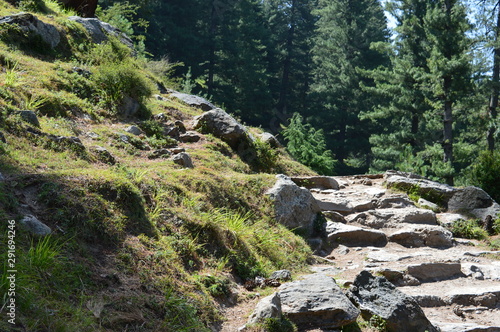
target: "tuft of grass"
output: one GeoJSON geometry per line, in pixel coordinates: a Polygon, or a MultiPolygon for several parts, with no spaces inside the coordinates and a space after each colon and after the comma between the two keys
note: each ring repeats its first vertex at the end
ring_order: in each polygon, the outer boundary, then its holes
{"type": "Polygon", "coordinates": [[[483,240],[488,238],[488,234],[481,226],[481,221],[476,219],[477,220],[459,220],[453,223],[450,229],[454,236],[454,237],[458,237],[470,239],[483,240]]]}

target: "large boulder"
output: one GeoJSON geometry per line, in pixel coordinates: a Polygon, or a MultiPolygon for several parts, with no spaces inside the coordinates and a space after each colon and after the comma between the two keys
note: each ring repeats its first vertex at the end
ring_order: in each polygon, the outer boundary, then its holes
{"type": "Polygon", "coordinates": [[[332,278],[324,274],[316,273],[317,274],[307,275],[304,279],[285,284],[280,287],[278,292],[281,300],[281,307],[284,314],[301,329],[314,328],[331,329],[347,325],[355,321],[359,315],[359,311],[349,300],[332,278]]]}
{"type": "Polygon", "coordinates": [[[245,126],[242,125],[222,109],[214,109],[203,114],[195,118],[194,129],[199,129],[204,133],[212,134],[221,139],[234,149],[236,150],[245,149],[249,147],[253,141],[253,138],[247,130],[245,126]]]}
{"type": "Polygon", "coordinates": [[[82,24],[87,31],[91,37],[93,42],[99,44],[104,42],[108,40],[108,34],[119,38],[121,42],[127,46],[131,49],[134,49],[133,42],[129,37],[120,30],[106,22],[103,22],[96,18],[85,18],[77,16],[71,16],[67,19],[82,24]]]}
{"type": "Polygon", "coordinates": [[[431,262],[427,263],[417,264],[412,264],[407,266],[407,273],[422,282],[428,282],[448,279],[456,277],[460,277],[464,276],[461,270],[461,264],[454,262],[431,262]]]}
{"type": "Polygon", "coordinates": [[[438,332],[438,329],[432,325],[425,315],[422,309],[412,297],[408,296],[400,291],[391,283],[383,277],[375,277],[367,271],[362,271],[355,279],[350,291],[349,295],[351,299],[361,309],[361,314],[365,320],[369,320],[372,316],[376,315],[386,321],[386,330],[392,332],[438,332]]]}
{"type": "Polygon", "coordinates": [[[453,236],[451,232],[440,226],[432,225],[406,225],[404,228],[393,233],[389,237],[389,241],[398,243],[406,247],[420,247],[424,246],[435,247],[449,247],[453,246],[453,236]]]}
{"type": "Polygon", "coordinates": [[[20,28],[23,32],[33,33],[37,35],[47,44],[52,48],[54,48],[60,44],[61,38],[60,34],[56,27],[50,24],[43,22],[33,15],[28,13],[21,12],[21,13],[3,17],[0,17],[0,28],[9,25],[15,25],[20,28]]]}
{"type": "Polygon", "coordinates": [[[187,94],[178,92],[175,92],[170,94],[171,97],[174,97],[193,107],[199,108],[200,109],[205,112],[209,111],[216,108],[214,105],[205,99],[201,97],[194,95],[187,94]]]}
{"type": "Polygon", "coordinates": [[[301,228],[312,232],[314,222],[320,212],[320,209],[314,198],[308,190],[298,186],[288,177],[284,175],[277,175],[277,181],[274,186],[265,193],[274,201],[275,218],[280,223],[291,229],[297,228],[301,228]]]}
{"type": "Polygon", "coordinates": [[[349,246],[371,246],[382,247],[386,245],[388,241],[386,235],[381,231],[357,227],[336,222],[332,222],[328,221],[326,227],[326,231],[329,241],[332,242],[349,246]]]}
{"type": "Polygon", "coordinates": [[[461,212],[465,211],[475,216],[476,217],[484,220],[488,214],[494,217],[500,212],[500,205],[493,200],[485,191],[480,188],[472,186],[469,186],[459,190],[452,196],[448,202],[448,211],[455,212],[461,211],[461,212]]]}

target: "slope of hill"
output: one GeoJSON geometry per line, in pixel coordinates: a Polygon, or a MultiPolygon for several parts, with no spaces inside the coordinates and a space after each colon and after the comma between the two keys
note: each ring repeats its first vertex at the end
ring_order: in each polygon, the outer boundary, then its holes
{"type": "MultiPolygon", "coordinates": [[[[28,331],[202,331],[222,320],[219,309],[223,299],[230,298],[235,283],[282,268],[300,270],[311,256],[311,251],[303,239],[274,221],[271,203],[263,192],[275,182],[273,173],[313,174],[310,170],[292,160],[282,148],[275,149],[257,139],[246,151],[236,151],[220,139],[211,134],[190,133],[194,138],[181,138],[184,128],[189,129],[194,116],[202,114],[202,110],[171,97],[157,68],[158,64],[134,57],[125,37],[116,32],[95,44],[96,36],[54,2],[47,1],[41,12],[17,15],[20,9],[0,0],[0,160],[0,181],[1,248],[13,245],[14,266],[3,265],[1,285],[3,295],[8,289],[7,271],[15,270],[15,327],[2,317],[0,330],[28,331]],[[51,229],[51,236],[35,236],[20,224],[37,220],[51,229]],[[194,168],[178,165],[172,157],[184,150],[191,158],[194,168]],[[249,150],[255,158],[244,156],[249,150]]],[[[7,262],[7,251],[2,249],[3,261],[7,262]]],[[[257,138],[260,129],[249,129],[257,138]]],[[[42,233],[48,228],[37,224],[42,233]]]]}

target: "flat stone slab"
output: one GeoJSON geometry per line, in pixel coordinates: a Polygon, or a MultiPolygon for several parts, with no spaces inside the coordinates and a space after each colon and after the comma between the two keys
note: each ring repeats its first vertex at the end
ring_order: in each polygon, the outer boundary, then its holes
{"type": "Polygon", "coordinates": [[[467,263],[469,262],[462,263],[462,271],[465,275],[473,277],[480,280],[489,280],[500,281],[500,261],[493,261],[488,265],[472,263],[467,263]]]}
{"type": "Polygon", "coordinates": [[[373,251],[367,254],[367,260],[371,262],[396,262],[417,257],[421,257],[426,256],[431,257],[433,253],[427,252],[416,252],[412,253],[408,252],[394,253],[388,252],[384,250],[378,251],[373,251]]]}
{"type": "Polygon", "coordinates": [[[478,325],[470,323],[462,323],[464,324],[456,323],[443,323],[435,322],[435,325],[440,328],[441,332],[500,332],[500,326],[490,326],[478,325]]]}
{"type": "Polygon", "coordinates": [[[380,228],[400,228],[404,226],[404,224],[418,224],[437,225],[437,221],[435,213],[430,210],[411,207],[404,208],[392,208],[371,210],[353,214],[347,216],[346,219],[349,222],[356,222],[362,225],[377,229],[380,228]]]}
{"type": "Polygon", "coordinates": [[[431,262],[433,263],[414,264],[407,266],[407,273],[416,278],[422,282],[426,282],[449,279],[455,277],[463,276],[461,269],[461,264],[459,263],[435,262],[431,262]]]}
{"type": "Polygon", "coordinates": [[[313,188],[322,189],[332,189],[337,190],[339,189],[339,185],[335,178],[327,176],[311,176],[307,177],[291,177],[291,180],[299,186],[304,187],[309,189],[313,188]]]}
{"type": "Polygon", "coordinates": [[[453,236],[451,232],[441,226],[433,225],[414,225],[410,224],[402,229],[395,232],[388,236],[389,241],[398,243],[406,247],[421,247],[425,246],[432,247],[449,247],[453,246],[453,236]]]}
{"type": "Polygon", "coordinates": [[[360,312],[350,301],[331,277],[319,273],[317,274],[307,275],[304,279],[284,284],[280,287],[278,291],[281,301],[282,312],[301,329],[310,328],[337,328],[355,322],[360,312]]]}
{"type": "Polygon", "coordinates": [[[381,231],[363,228],[350,225],[346,225],[341,223],[327,221],[326,231],[329,241],[349,246],[371,246],[382,247],[386,245],[388,241],[386,235],[381,231]]]}
{"type": "Polygon", "coordinates": [[[354,211],[352,205],[348,199],[342,195],[336,195],[332,193],[316,192],[312,192],[313,197],[315,198],[319,207],[323,211],[334,211],[344,213],[350,213],[354,211]]]}

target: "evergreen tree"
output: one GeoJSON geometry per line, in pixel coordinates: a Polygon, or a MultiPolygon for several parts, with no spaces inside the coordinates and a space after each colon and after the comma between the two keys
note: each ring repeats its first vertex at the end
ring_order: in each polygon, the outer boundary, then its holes
{"type": "Polygon", "coordinates": [[[443,165],[438,164],[440,169],[444,167],[447,171],[444,177],[448,184],[453,184],[454,171],[453,160],[453,146],[454,140],[453,125],[454,119],[453,106],[471,91],[471,76],[468,49],[470,42],[466,36],[466,32],[471,28],[466,18],[465,8],[458,0],[438,0],[435,4],[431,4],[425,18],[425,30],[429,44],[430,58],[428,59],[429,71],[428,79],[430,92],[430,104],[435,111],[442,114],[442,130],[443,165]]]}
{"type": "Polygon", "coordinates": [[[374,101],[367,92],[360,87],[360,82],[370,86],[372,80],[362,76],[360,69],[368,70],[387,64],[387,56],[371,48],[371,44],[375,42],[383,42],[388,40],[388,33],[385,16],[379,1],[375,0],[362,0],[358,1],[346,0],[319,0],[319,9],[314,13],[319,16],[313,49],[314,77],[311,96],[314,103],[314,122],[325,129],[329,148],[336,152],[336,158],[345,165],[349,163],[348,158],[361,157],[366,164],[370,149],[368,139],[369,133],[366,124],[361,123],[358,117],[359,113],[372,108],[374,101]]]}
{"type": "Polygon", "coordinates": [[[424,76],[428,73],[427,60],[430,55],[426,47],[426,38],[424,26],[424,18],[426,14],[428,0],[398,0],[387,3],[390,13],[397,19],[396,38],[393,44],[378,45],[387,49],[391,57],[391,67],[378,69],[366,73],[376,81],[375,87],[364,87],[367,92],[382,97],[382,102],[372,109],[366,110],[360,114],[361,119],[370,119],[373,123],[373,131],[370,137],[370,141],[374,158],[371,164],[371,171],[376,172],[394,168],[401,160],[401,156],[407,156],[422,150],[428,138],[424,131],[423,113],[428,109],[424,87],[424,76]]]}

